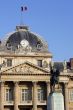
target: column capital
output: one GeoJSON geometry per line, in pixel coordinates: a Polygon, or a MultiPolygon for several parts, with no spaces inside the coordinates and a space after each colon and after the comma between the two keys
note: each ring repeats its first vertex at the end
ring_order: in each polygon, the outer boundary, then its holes
{"type": "Polygon", "coordinates": [[[14,81],[14,84],[18,84],[20,82],[18,81],[14,81]]]}
{"type": "Polygon", "coordinates": [[[1,83],[0,81],[1,85],[4,85],[5,81],[1,81],[1,83]]]}
{"type": "Polygon", "coordinates": [[[50,84],[50,82],[48,81],[44,81],[47,83],[45,84],[50,84]]]}
{"type": "Polygon", "coordinates": [[[67,88],[68,84],[68,82],[64,82],[64,87],[67,88]]]}
{"type": "Polygon", "coordinates": [[[32,81],[33,84],[37,84],[38,81],[32,81]]]}

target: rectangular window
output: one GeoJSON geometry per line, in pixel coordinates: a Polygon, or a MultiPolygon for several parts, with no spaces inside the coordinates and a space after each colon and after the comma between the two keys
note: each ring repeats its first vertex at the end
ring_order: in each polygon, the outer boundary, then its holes
{"type": "Polygon", "coordinates": [[[70,89],[69,94],[69,98],[70,102],[73,102],[73,89],[70,89]]]}
{"type": "Polygon", "coordinates": [[[38,60],[38,66],[42,67],[42,60],[38,60]]]}
{"type": "Polygon", "coordinates": [[[7,90],[6,88],[6,101],[12,101],[13,99],[13,93],[12,89],[8,88],[7,90]]]}
{"type": "Polygon", "coordinates": [[[23,103],[25,101],[31,101],[32,99],[32,90],[30,89],[22,89],[22,99],[23,103]]]}
{"type": "Polygon", "coordinates": [[[45,99],[45,93],[44,89],[38,89],[38,101],[44,101],[45,99]]]}
{"type": "Polygon", "coordinates": [[[7,67],[8,67],[12,66],[12,59],[7,59],[7,67]]]}

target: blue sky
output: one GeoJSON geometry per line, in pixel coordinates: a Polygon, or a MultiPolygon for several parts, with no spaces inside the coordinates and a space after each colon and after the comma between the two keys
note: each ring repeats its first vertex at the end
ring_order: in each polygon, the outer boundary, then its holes
{"type": "Polygon", "coordinates": [[[28,9],[27,12],[24,12],[23,15],[24,24],[29,26],[29,27],[31,31],[36,33],[42,36],[42,38],[46,40],[48,42],[49,46],[49,51],[51,51],[53,55],[53,60],[55,61],[59,61],[68,60],[73,57],[73,0],[0,0],[0,38],[2,39],[5,35],[5,34],[14,30],[16,25],[19,25],[21,20],[21,14],[20,10],[21,6],[27,6],[28,9]]]}

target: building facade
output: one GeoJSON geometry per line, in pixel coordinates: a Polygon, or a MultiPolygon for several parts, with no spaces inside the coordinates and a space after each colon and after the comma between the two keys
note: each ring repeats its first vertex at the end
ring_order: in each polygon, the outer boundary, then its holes
{"type": "MultiPolygon", "coordinates": [[[[52,61],[52,54],[49,52],[47,43],[38,35],[31,32],[30,31],[27,26],[16,26],[16,30],[6,35],[5,39],[1,42],[0,43],[0,110],[47,110],[47,99],[51,90],[50,83],[50,75],[51,77],[50,69],[50,65],[52,61]]],[[[73,110],[73,74],[72,69],[73,65],[73,61],[72,58],[70,62],[54,62],[54,66],[55,68],[59,67],[60,71],[59,81],[59,85],[60,89],[63,94],[64,98],[64,102],[65,110],[73,110]]]]}

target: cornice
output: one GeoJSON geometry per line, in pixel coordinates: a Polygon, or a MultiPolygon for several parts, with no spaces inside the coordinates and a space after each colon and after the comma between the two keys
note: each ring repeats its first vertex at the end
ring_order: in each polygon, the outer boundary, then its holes
{"type": "Polygon", "coordinates": [[[1,76],[7,75],[11,75],[12,77],[12,75],[19,76],[50,76],[50,74],[46,73],[48,74],[44,74],[40,73],[42,74],[37,73],[33,74],[29,73],[24,74],[26,73],[18,73],[20,74],[14,73],[3,73],[5,74],[1,73],[1,76]]]}
{"type": "Polygon", "coordinates": [[[28,54],[27,52],[27,54],[19,53],[10,53],[12,52],[8,53],[2,52],[4,53],[0,53],[0,57],[47,57],[45,58],[49,57],[52,58],[52,54],[50,53],[32,53],[28,54]]]}

